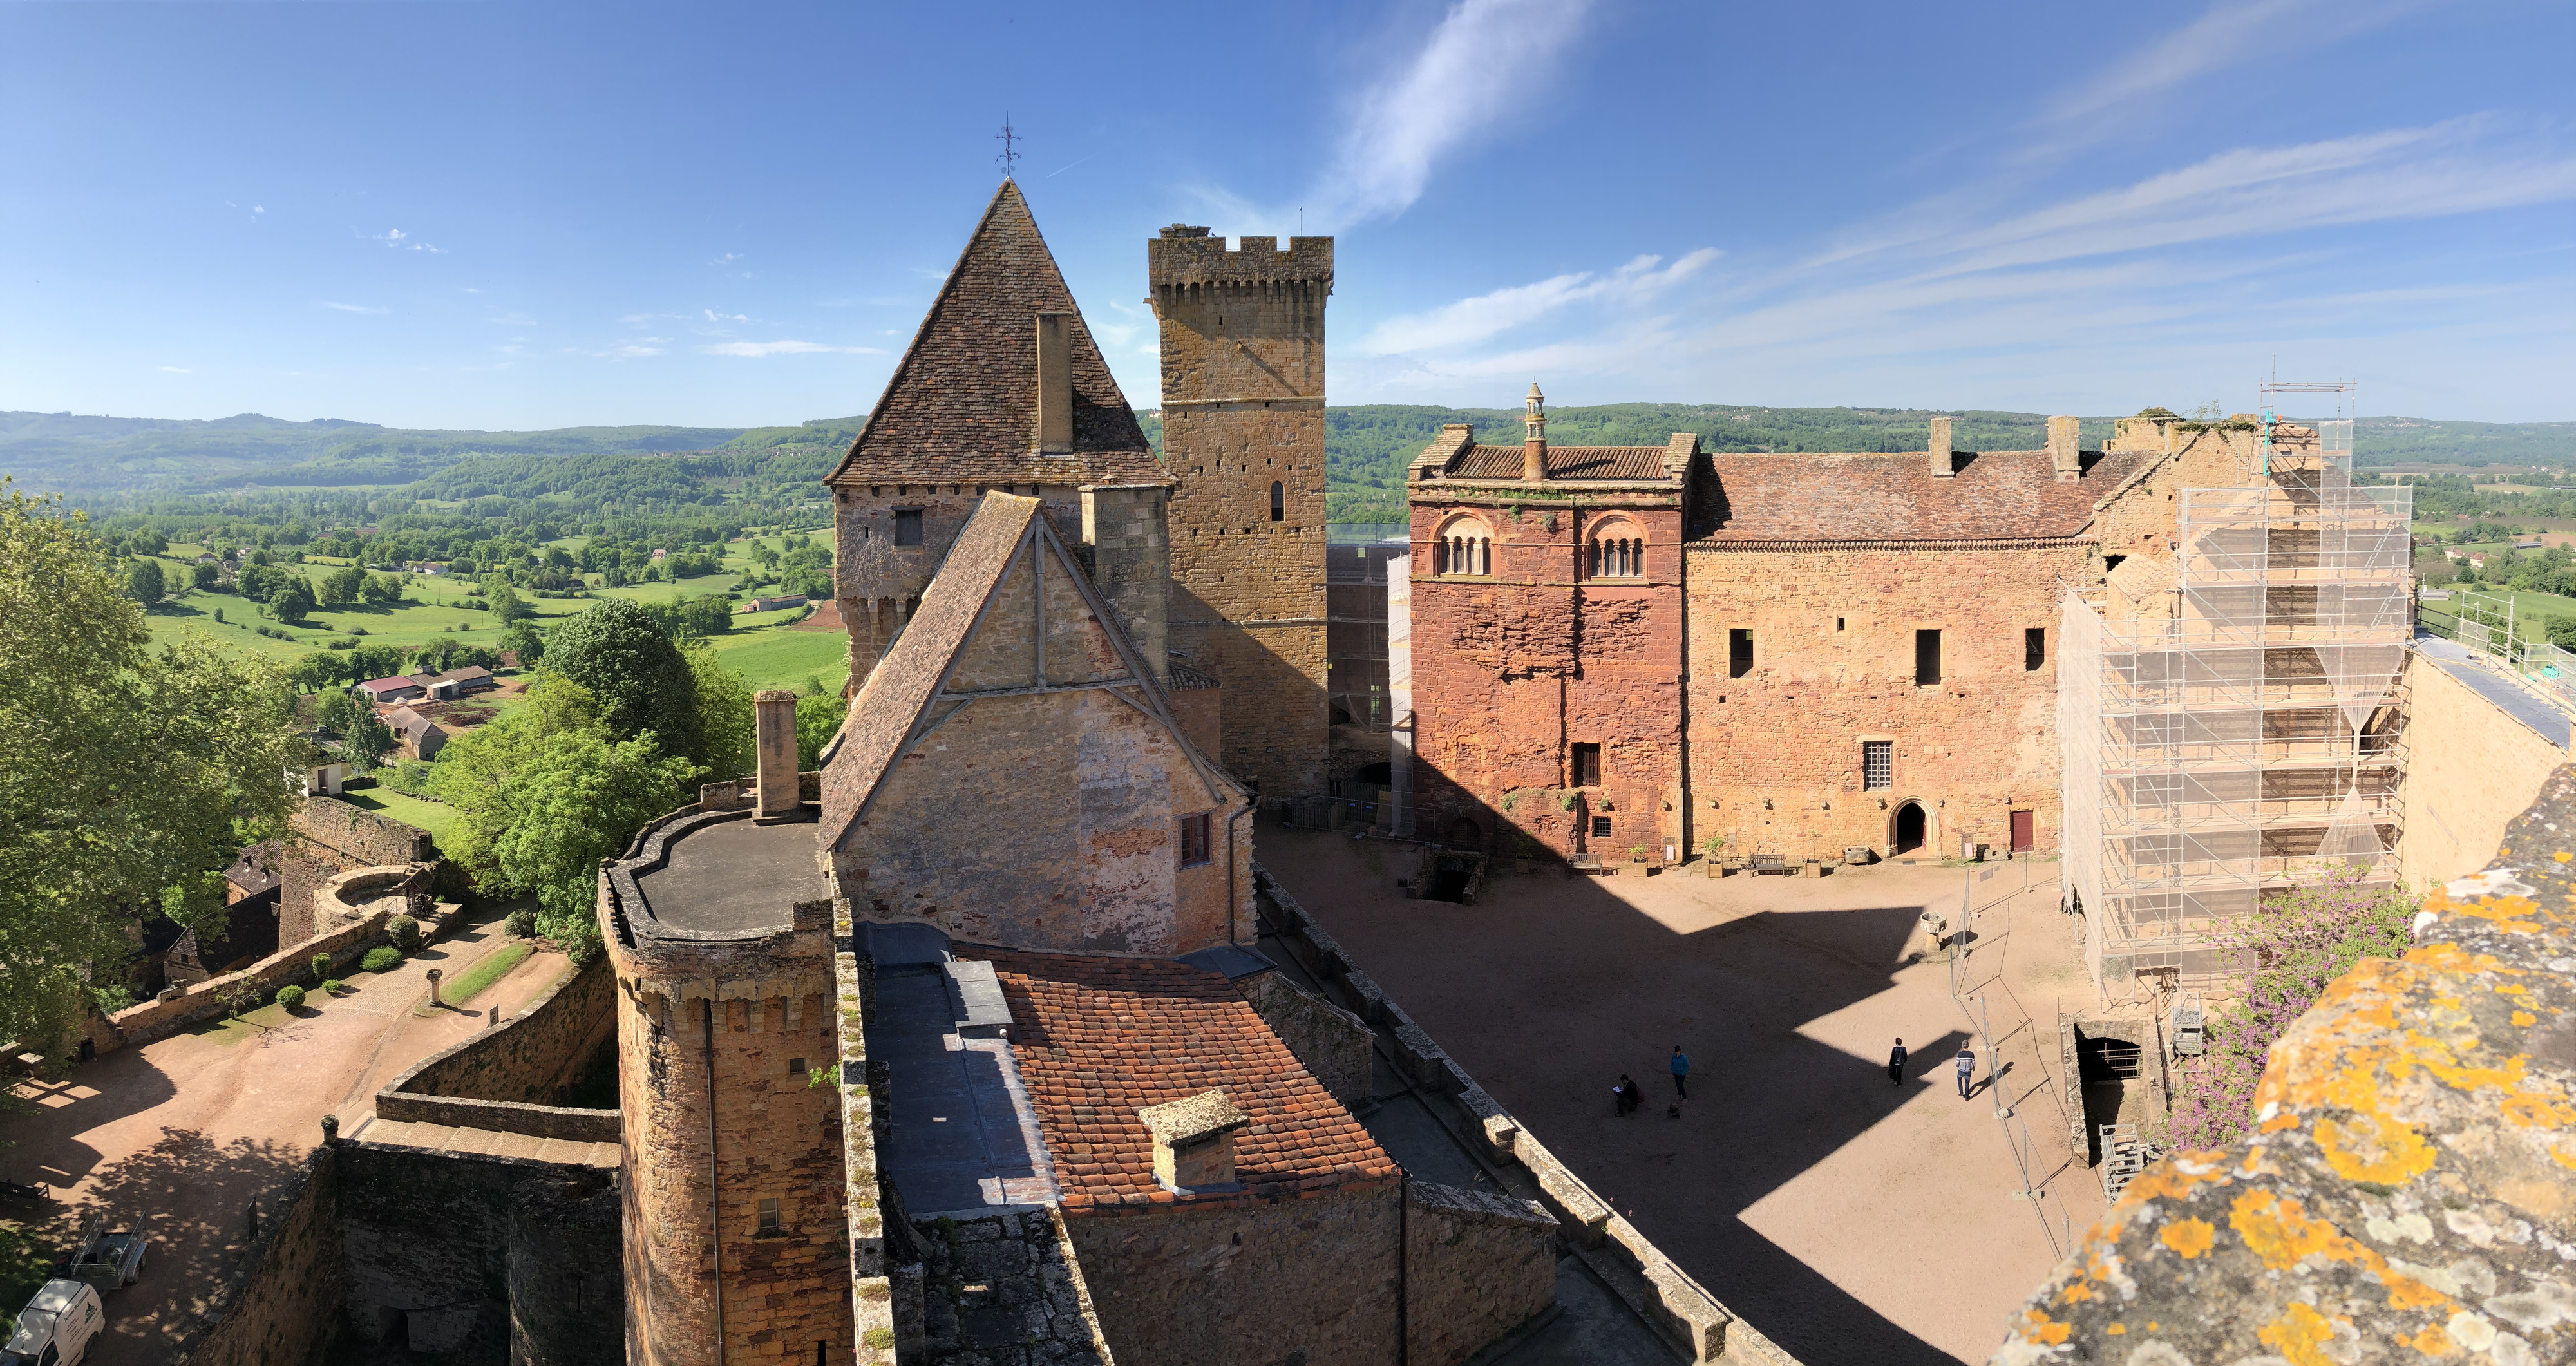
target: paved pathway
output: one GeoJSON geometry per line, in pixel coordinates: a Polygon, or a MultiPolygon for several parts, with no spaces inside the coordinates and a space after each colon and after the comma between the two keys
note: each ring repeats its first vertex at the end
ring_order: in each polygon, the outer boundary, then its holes
{"type": "Polygon", "coordinates": [[[2084,1229],[2103,1208],[2093,1172],[2070,1161],[2056,1078],[2055,995],[2072,1011],[2091,1001],[2071,918],[2057,913],[2056,867],[2004,865],[1978,889],[1978,942],[1965,974],[1984,995],[2007,1072],[1980,1056],[1976,1099],[1957,1099],[1948,1062],[1974,1023],[1950,995],[1946,965],[1913,962],[1924,907],[1958,916],[1962,870],[1880,866],[1822,878],[1492,878],[1478,906],[1406,900],[1393,884],[1411,872],[1411,847],[1263,827],[1261,859],[1399,1004],[1552,1150],[1724,1303],[1810,1366],[1883,1366],[1984,1360],[2003,1338],[2005,1319],[2057,1260],[2051,1229],[2084,1229]],[[1993,1104],[1995,1085],[2021,1110],[2047,1194],[2036,1202],[2011,1198],[2022,1179],[1993,1104]],[[1692,1055],[1691,1098],[1673,1120],[1666,1062],[1675,1042],[1692,1055]],[[1623,1071],[1643,1084],[1650,1104],[1638,1114],[1614,1117],[1609,1090],[1623,1071]],[[1913,1053],[1905,1083],[1891,1086],[1884,1063],[1897,1036],[1913,1053]]]}
{"type": "Polygon", "coordinates": [[[1,1120],[0,1176],[54,1187],[48,1200],[0,1199],[0,1231],[32,1230],[46,1249],[63,1246],[76,1222],[101,1209],[117,1224],[143,1217],[154,1241],[140,1282],[105,1298],[110,1324],[84,1366],[139,1366],[164,1360],[175,1335],[203,1305],[206,1288],[244,1246],[253,1201],[267,1207],[319,1138],[321,1115],[337,1114],[345,1135],[372,1116],[374,1093],[413,1064],[484,1027],[494,1003],[508,1017],[554,981],[568,964],[558,953],[536,953],[464,1009],[424,1013],[427,968],[438,966],[450,980],[504,940],[501,907],[478,914],[388,974],[356,974],[356,990],[290,1017],[271,1007],[243,1022],[204,1027],[103,1056],[58,1083],[21,1086],[35,1108],[1,1120]]]}

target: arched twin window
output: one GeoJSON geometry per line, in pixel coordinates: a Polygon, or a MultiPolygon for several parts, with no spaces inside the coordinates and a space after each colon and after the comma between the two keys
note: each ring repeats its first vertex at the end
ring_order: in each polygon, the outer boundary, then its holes
{"type": "Polygon", "coordinates": [[[1461,576],[1487,576],[1492,574],[1490,529],[1475,517],[1462,517],[1445,524],[1435,539],[1433,547],[1433,572],[1438,575],[1461,576]]]}
{"type": "Polygon", "coordinates": [[[1645,572],[1645,543],[1640,530],[1635,524],[1622,519],[1612,519],[1595,525],[1590,529],[1586,559],[1588,576],[1599,578],[1642,577],[1645,572]]]}
{"type": "Polygon", "coordinates": [[[1284,521],[1284,484],[1279,481],[1274,481],[1269,490],[1270,505],[1269,520],[1275,523],[1284,521]]]}

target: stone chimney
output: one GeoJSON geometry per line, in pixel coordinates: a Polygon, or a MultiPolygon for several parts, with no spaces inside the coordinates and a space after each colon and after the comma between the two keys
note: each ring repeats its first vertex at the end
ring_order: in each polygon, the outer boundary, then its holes
{"type": "Polygon", "coordinates": [[[1152,1137],[1154,1172],[1165,1189],[1184,1194],[1236,1189],[1233,1135],[1248,1122],[1248,1116],[1227,1100],[1222,1090],[1213,1089],[1185,1099],[1140,1109],[1138,1113],[1152,1137]]]}
{"type": "Polygon", "coordinates": [[[1036,314],[1037,392],[1037,449],[1040,454],[1068,454],[1074,450],[1073,413],[1070,374],[1070,313],[1043,312],[1036,314]]]}
{"type": "Polygon", "coordinates": [[[1118,624],[1142,655],[1158,681],[1168,682],[1168,607],[1170,575],[1166,490],[1161,485],[1084,485],[1080,487],[1083,543],[1090,553],[1092,583],[1112,608],[1118,624]]]}
{"type": "Polygon", "coordinates": [[[1525,398],[1525,434],[1523,480],[1535,482],[1547,479],[1545,460],[1547,446],[1545,431],[1544,398],[1534,380],[1525,398]]]}
{"type": "Polygon", "coordinates": [[[1931,476],[1940,479],[1952,478],[1955,474],[1953,419],[1947,415],[1930,418],[1928,456],[1931,476]]]}
{"type": "Polygon", "coordinates": [[[2056,477],[2060,480],[2072,480],[2080,478],[2082,472],[2079,445],[2079,418],[2072,416],[2050,416],[2047,423],[2048,447],[2056,477]]]}
{"type": "Polygon", "coordinates": [[[792,691],[775,689],[759,691],[755,696],[756,797],[755,822],[763,824],[786,822],[801,817],[795,709],[797,698],[792,691]]]}

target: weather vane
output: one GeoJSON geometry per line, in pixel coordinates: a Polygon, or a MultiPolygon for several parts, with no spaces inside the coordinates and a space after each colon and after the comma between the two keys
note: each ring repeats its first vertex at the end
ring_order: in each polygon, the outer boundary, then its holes
{"type": "Polygon", "coordinates": [[[1004,151],[996,158],[1005,168],[1006,179],[1013,177],[1016,163],[1022,157],[1015,150],[1015,143],[1020,140],[1010,122],[1006,112],[1006,121],[1002,131],[995,137],[1004,143],[1004,151]]]}

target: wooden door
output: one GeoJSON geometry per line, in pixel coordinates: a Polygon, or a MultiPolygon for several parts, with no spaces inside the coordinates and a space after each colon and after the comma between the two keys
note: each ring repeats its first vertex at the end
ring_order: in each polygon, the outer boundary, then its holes
{"type": "Polygon", "coordinates": [[[2013,853],[2031,852],[2035,848],[2034,835],[2034,813],[2025,809],[2010,812],[2010,848],[2013,853]]]}

